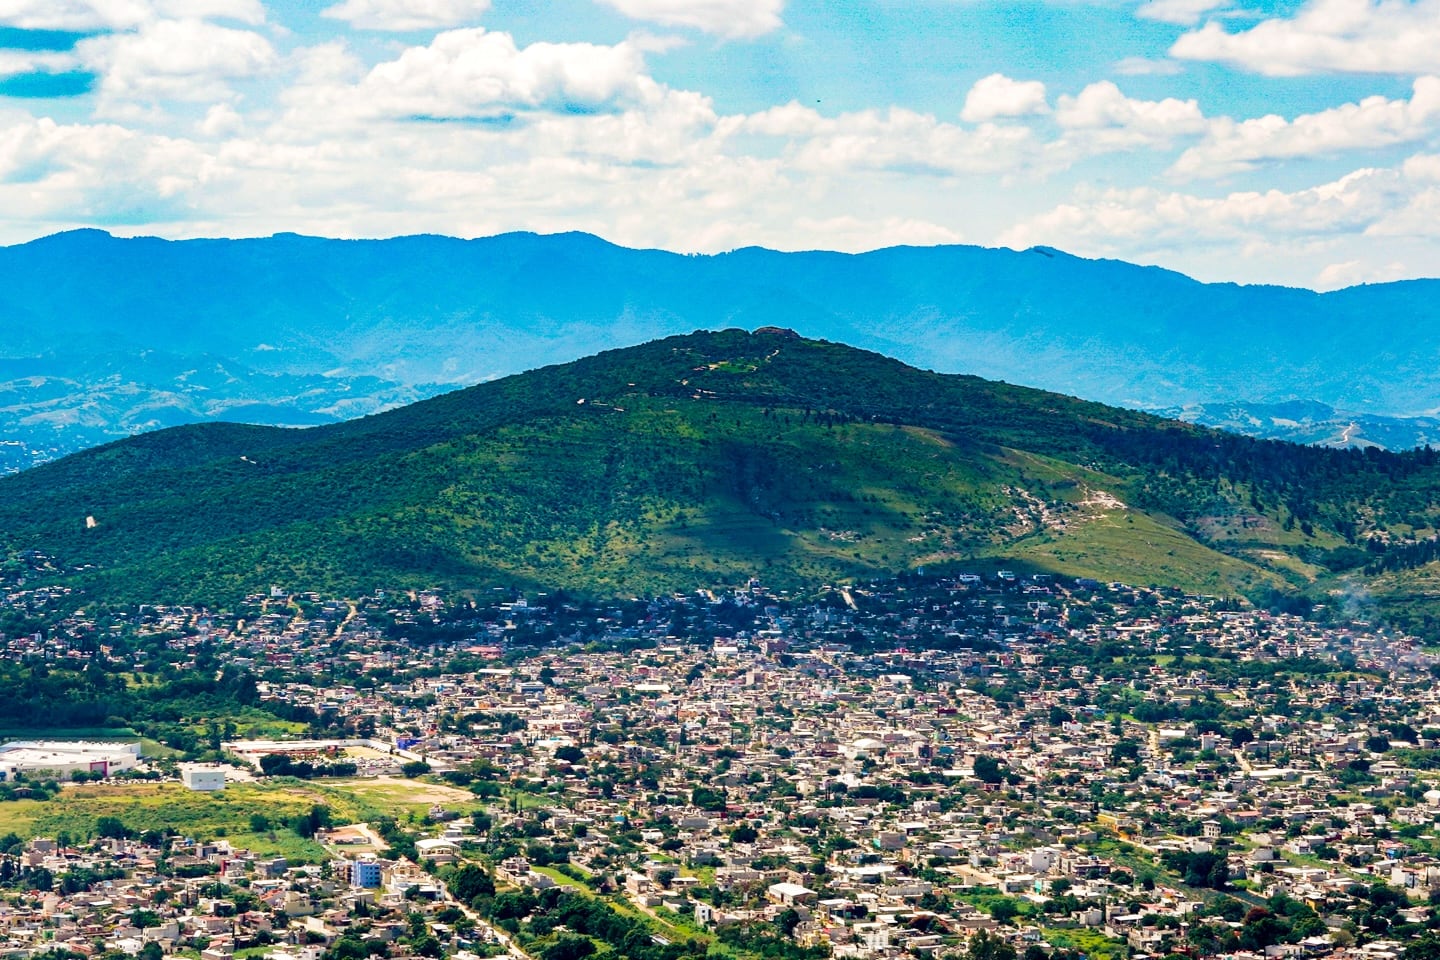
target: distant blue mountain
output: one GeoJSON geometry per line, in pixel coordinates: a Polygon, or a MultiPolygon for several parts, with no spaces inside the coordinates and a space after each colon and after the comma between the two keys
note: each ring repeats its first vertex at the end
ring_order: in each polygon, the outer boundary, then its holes
{"type": "MultiPolygon", "coordinates": [[[[752,247],[710,257],[626,249],[585,234],[511,234],[469,241],[433,236],[353,242],[284,235],[248,240],[119,239],[85,229],[0,250],[0,469],[151,427],[213,418],[305,425],[369,413],[458,386],[692,329],[775,325],[877,351],[935,370],[976,374],[1125,406],[1204,413],[1221,407],[1228,426],[1286,436],[1287,418],[1235,416],[1236,404],[1313,401],[1329,408],[1342,427],[1351,417],[1374,424],[1433,413],[1440,402],[1440,281],[1411,281],[1319,294],[1301,289],[1200,283],[1168,270],[1077,258],[1046,247],[1021,252],[965,246],[901,247],[854,255],[826,252],[782,253],[752,247]]],[[[1419,437],[1403,429],[1385,434],[1389,446],[1419,437]]]]}

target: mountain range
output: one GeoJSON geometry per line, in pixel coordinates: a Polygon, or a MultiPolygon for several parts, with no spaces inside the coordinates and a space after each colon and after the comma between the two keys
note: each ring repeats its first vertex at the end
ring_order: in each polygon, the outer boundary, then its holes
{"type": "Polygon", "coordinates": [[[1253,439],[1025,387],[919,370],[872,352],[764,328],[676,336],[484,383],[375,415],[306,430],[214,423],[144,433],[0,479],[0,555],[12,574],[66,582],[99,600],[224,602],[274,585],[355,594],[378,587],[438,587],[460,592],[504,586],[626,596],[744,583],[752,575],[789,590],[909,570],[965,571],[997,566],[1169,586],[1200,593],[1332,603],[1371,597],[1397,621],[1431,630],[1440,507],[1440,453],[1340,450],[1253,439]]]}
{"type": "Polygon", "coordinates": [[[426,236],[355,242],[286,235],[247,240],[122,239],[86,229],[0,249],[0,470],[18,468],[119,436],[180,423],[216,420],[292,425],[335,422],[520,371],[691,330],[774,325],[880,352],[926,368],[1021,383],[1115,405],[1151,410],[1258,435],[1325,443],[1412,447],[1435,438],[1440,391],[1440,281],[1411,281],[1321,293],[1297,289],[1200,283],[1164,269],[1077,258],[1045,247],[1022,251],[959,246],[891,248],[858,255],[742,249],[710,257],[626,249],[585,234],[512,234],[474,240],[426,236]],[[1297,402],[1307,415],[1285,416],[1297,402]]]}

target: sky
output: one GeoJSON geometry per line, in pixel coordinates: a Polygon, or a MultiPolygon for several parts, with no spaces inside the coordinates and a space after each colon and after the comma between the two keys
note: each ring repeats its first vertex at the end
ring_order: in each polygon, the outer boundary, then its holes
{"type": "Polygon", "coordinates": [[[1440,274],[1440,0],[303,0],[0,0],[0,243],[18,243],[74,227],[177,238],[301,233],[336,237],[586,231],[623,245],[709,253],[749,246],[857,251],[900,244],[1039,245],[1172,268],[1202,279],[1323,288],[1440,274]]]}

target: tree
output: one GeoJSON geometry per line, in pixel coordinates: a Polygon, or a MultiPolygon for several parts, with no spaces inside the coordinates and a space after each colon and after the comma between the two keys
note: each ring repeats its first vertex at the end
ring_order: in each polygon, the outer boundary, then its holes
{"type": "Polygon", "coordinates": [[[964,955],[967,960],[1017,960],[1017,952],[1007,941],[984,930],[979,930],[971,937],[964,955]]]}
{"type": "Polygon", "coordinates": [[[368,955],[368,951],[364,943],[352,935],[346,935],[338,940],[325,955],[325,960],[365,960],[368,955]]]}
{"type": "Polygon", "coordinates": [[[321,805],[314,805],[309,813],[296,818],[292,825],[296,833],[305,838],[311,838],[321,829],[329,826],[331,822],[331,816],[328,807],[321,805]]]}
{"type": "Polygon", "coordinates": [[[562,935],[542,950],[541,955],[542,960],[581,960],[595,952],[595,947],[592,941],[587,937],[571,935],[562,935]]]}
{"type": "Polygon", "coordinates": [[[160,917],[155,911],[143,909],[133,911],[130,915],[130,922],[137,928],[143,930],[160,926],[160,917]]]}
{"type": "Polygon", "coordinates": [[[267,776],[284,775],[289,771],[292,765],[291,757],[283,753],[264,754],[260,759],[259,763],[262,773],[267,776]]]}
{"type": "Polygon", "coordinates": [[[412,940],[411,946],[416,955],[432,958],[440,958],[443,953],[443,947],[435,936],[428,934],[412,940]]]}
{"type": "Polygon", "coordinates": [[[1138,742],[1128,739],[1121,739],[1112,747],[1111,754],[1112,763],[1117,766],[1121,766],[1138,761],[1140,746],[1138,742]]]}
{"type": "Polygon", "coordinates": [[[975,776],[983,782],[989,784],[1000,784],[1005,778],[1006,771],[1002,764],[995,758],[982,754],[975,757],[973,766],[975,776]]]}
{"type": "Polygon", "coordinates": [[[472,864],[466,864],[455,871],[449,879],[448,885],[451,892],[462,903],[471,903],[477,896],[494,896],[495,888],[493,879],[488,872],[472,864]]]}
{"type": "Polygon", "coordinates": [[[416,760],[405,763],[401,768],[401,773],[408,778],[414,778],[430,772],[431,768],[429,764],[422,760],[416,760]]]}
{"type": "Polygon", "coordinates": [[[131,831],[119,818],[112,816],[102,816],[97,819],[96,826],[97,835],[102,838],[121,839],[129,838],[131,831]]]}

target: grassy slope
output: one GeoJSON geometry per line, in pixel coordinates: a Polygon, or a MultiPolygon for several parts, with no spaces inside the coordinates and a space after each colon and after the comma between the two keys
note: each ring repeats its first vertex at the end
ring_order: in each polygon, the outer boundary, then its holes
{"type": "Polygon", "coordinates": [[[737,582],[755,574],[783,587],[871,575],[922,564],[963,564],[1008,558],[1078,575],[1167,583],[1209,593],[1235,593],[1287,582],[1324,581],[1329,572],[1296,554],[1342,543],[1336,529],[1364,498],[1366,510],[1422,530],[1434,522],[1435,471],[1402,459],[1382,460],[1227,438],[1139,414],[976,378],[935,375],[839,345],[733,331],[665,340],[476,387],[364,420],[302,432],[213,424],[141,436],[0,481],[0,526],[11,548],[39,548],[72,565],[95,564],[84,576],[91,587],[112,598],[226,598],[276,582],[319,589],[364,590],[379,584],[465,588],[504,583],[624,594],[737,582]],[[1299,533],[1291,515],[1305,509],[1315,517],[1311,533],[1299,533]]]}

